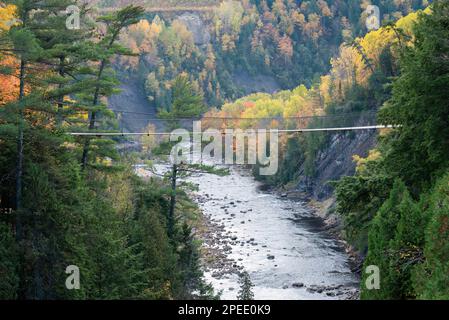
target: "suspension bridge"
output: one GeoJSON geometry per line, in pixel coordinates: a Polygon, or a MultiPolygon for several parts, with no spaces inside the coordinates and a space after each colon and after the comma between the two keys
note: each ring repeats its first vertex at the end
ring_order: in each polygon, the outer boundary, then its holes
{"type": "Polygon", "coordinates": [[[187,131],[191,134],[201,134],[202,132],[195,131],[195,123],[201,122],[201,130],[214,129],[220,131],[223,135],[228,130],[236,129],[249,130],[271,130],[283,134],[303,133],[312,132],[335,132],[377,130],[393,128],[396,126],[378,124],[377,117],[377,112],[359,112],[345,113],[333,115],[296,117],[284,117],[280,116],[264,117],[210,117],[172,118],[168,119],[154,118],[154,114],[146,113],[129,112],[121,110],[111,110],[115,112],[119,126],[119,130],[109,131],[92,130],[87,132],[71,132],[70,135],[75,136],[148,136],[171,136],[170,130],[154,130],[154,128],[165,128],[169,127],[183,129],[187,131]],[[141,123],[142,130],[135,132],[130,132],[126,130],[125,123],[130,121],[141,123]]]}

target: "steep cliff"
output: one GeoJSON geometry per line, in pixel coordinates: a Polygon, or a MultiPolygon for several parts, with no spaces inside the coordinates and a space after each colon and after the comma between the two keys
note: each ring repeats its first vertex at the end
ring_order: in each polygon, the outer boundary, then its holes
{"type": "Polygon", "coordinates": [[[353,175],[355,171],[355,164],[353,160],[353,155],[358,155],[364,157],[368,155],[369,150],[375,146],[377,138],[377,132],[370,130],[362,130],[364,131],[335,133],[329,139],[328,145],[318,153],[315,164],[316,169],[316,173],[314,177],[308,177],[305,173],[305,163],[301,166],[299,172],[300,176],[297,189],[305,194],[313,200],[321,201],[325,201],[333,196],[333,189],[330,182],[339,180],[343,176],[353,175]]]}

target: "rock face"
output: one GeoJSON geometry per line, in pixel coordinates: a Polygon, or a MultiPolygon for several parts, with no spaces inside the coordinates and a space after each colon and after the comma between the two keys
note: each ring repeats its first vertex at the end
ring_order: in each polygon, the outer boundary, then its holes
{"type": "MultiPolygon", "coordinates": [[[[108,105],[109,109],[124,110],[128,112],[145,113],[149,113],[148,118],[157,118],[157,112],[155,107],[148,101],[144,88],[144,84],[137,75],[128,75],[119,71],[118,73],[121,83],[120,88],[121,92],[108,98],[108,105]]],[[[124,113],[120,115],[120,125],[125,132],[142,132],[151,121],[136,121],[135,115],[131,113],[124,113]]],[[[164,127],[162,122],[159,121],[154,123],[157,131],[163,131],[164,127]]]]}
{"type": "Polygon", "coordinates": [[[355,164],[352,156],[357,155],[364,157],[368,155],[369,150],[373,149],[376,143],[377,137],[377,131],[367,130],[366,131],[348,132],[334,134],[331,138],[328,146],[318,153],[316,161],[316,176],[312,179],[305,176],[305,168],[303,164],[300,169],[301,178],[297,187],[301,192],[306,193],[310,198],[320,201],[328,200],[332,195],[333,189],[329,182],[338,180],[344,176],[349,176],[355,174],[355,164]]]}
{"type": "Polygon", "coordinates": [[[211,36],[206,25],[204,24],[199,15],[190,13],[185,13],[177,18],[177,20],[182,22],[193,35],[194,40],[195,44],[200,46],[209,44],[211,40],[211,36]]]}
{"type": "MultiPolygon", "coordinates": [[[[358,155],[365,158],[375,146],[377,141],[378,131],[374,130],[363,130],[365,131],[345,132],[334,133],[330,138],[328,145],[319,152],[316,158],[316,175],[312,178],[306,177],[304,163],[300,168],[299,173],[300,179],[293,194],[297,197],[315,200],[320,203],[313,212],[317,216],[323,219],[325,226],[325,230],[340,238],[343,227],[341,216],[335,213],[335,198],[333,195],[333,188],[328,182],[340,180],[342,177],[354,175],[356,165],[353,160],[353,155],[358,155]]],[[[350,256],[351,270],[359,274],[364,257],[364,252],[358,252],[343,240],[347,252],[350,256]]],[[[367,125],[359,122],[355,126],[367,125]]],[[[309,288],[309,290],[314,290],[314,288],[309,288]]],[[[352,295],[356,297],[357,293],[352,295]]]]}

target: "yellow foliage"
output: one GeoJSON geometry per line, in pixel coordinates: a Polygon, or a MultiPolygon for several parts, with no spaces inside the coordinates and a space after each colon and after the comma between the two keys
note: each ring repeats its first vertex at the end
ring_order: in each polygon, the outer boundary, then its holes
{"type": "Polygon", "coordinates": [[[332,68],[331,75],[333,79],[341,82],[342,88],[344,90],[356,84],[365,84],[370,74],[365,63],[361,54],[354,48],[343,44],[340,48],[340,52],[339,57],[331,60],[332,68]]]}
{"type": "Polygon", "coordinates": [[[14,19],[16,8],[16,6],[12,5],[8,5],[4,7],[0,7],[0,30],[9,30],[9,29],[14,23],[14,19]]]}
{"type": "MultiPolygon", "coordinates": [[[[252,128],[289,128],[304,127],[308,124],[302,119],[295,119],[299,117],[304,118],[322,114],[324,106],[320,104],[316,94],[316,89],[308,90],[303,84],[291,91],[282,91],[272,95],[265,93],[257,93],[240,99],[232,103],[228,103],[223,106],[221,110],[215,110],[206,114],[206,118],[211,117],[244,118],[244,120],[227,120],[226,123],[229,128],[239,128],[243,129],[252,128]],[[270,120],[270,118],[275,118],[284,119],[280,121],[275,120],[270,120]]],[[[208,120],[208,126],[213,127],[210,120],[208,120]]]]}
{"type": "Polygon", "coordinates": [[[367,164],[370,162],[375,161],[381,158],[382,156],[383,155],[379,151],[375,149],[370,151],[368,157],[364,158],[361,157],[357,155],[353,156],[354,163],[355,161],[357,165],[356,167],[357,173],[361,174],[361,173],[365,172],[367,168],[367,164]]]}

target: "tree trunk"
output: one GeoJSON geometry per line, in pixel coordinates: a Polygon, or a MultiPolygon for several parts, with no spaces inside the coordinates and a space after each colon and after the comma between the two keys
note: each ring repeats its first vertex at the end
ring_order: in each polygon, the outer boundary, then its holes
{"type": "MultiPolygon", "coordinates": [[[[57,118],[57,126],[59,127],[62,125],[63,119],[62,115],[63,109],[64,96],[62,95],[58,97],[58,101],[57,118]]],[[[64,77],[64,64],[65,58],[66,57],[62,56],[58,59],[60,59],[59,70],[58,69],[60,77],[64,77]]],[[[62,84],[59,84],[58,88],[61,89],[65,86],[61,83],[62,84]]]]}
{"type": "MultiPolygon", "coordinates": [[[[16,200],[15,207],[16,205],[15,220],[15,234],[16,242],[20,250],[22,247],[22,241],[24,236],[22,216],[22,190],[23,168],[23,161],[24,157],[23,153],[24,149],[24,131],[22,103],[24,98],[25,76],[25,68],[26,62],[21,58],[20,67],[19,80],[20,84],[19,91],[18,131],[17,142],[17,152],[16,175],[16,200]]],[[[23,264],[23,256],[20,257],[21,263],[19,270],[19,277],[18,300],[25,300],[27,295],[26,288],[26,276],[23,264]]]]}
{"type": "Polygon", "coordinates": [[[23,178],[24,140],[24,132],[23,115],[22,104],[24,96],[25,76],[25,66],[26,62],[22,58],[20,65],[20,73],[19,77],[20,81],[19,96],[18,126],[17,149],[16,179],[16,238],[19,242],[22,238],[22,222],[20,216],[20,211],[22,208],[22,182],[23,178]]]}
{"type": "MultiPolygon", "coordinates": [[[[100,86],[100,82],[102,74],[106,64],[106,60],[102,60],[97,78],[97,85],[95,90],[94,97],[92,104],[94,107],[98,105],[100,86]]],[[[88,159],[88,155],[90,144],[90,140],[86,139],[83,149],[82,162],[82,169],[85,170],[87,166],[88,159]]],[[[89,124],[89,131],[93,130],[95,128],[96,116],[96,112],[97,111],[93,110],[90,115],[89,124]]]]}
{"type": "MultiPolygon", "coordinates": [[[[101,62],[99,70],[97,77],[97,83],[92,104],[94,108],[98,104],[100,89],[100,81],[104,70],[106,66],[107,60],[103,59],[101,62]]],[[[86,139],[83,149],[82,159],[81,162],[82,166],[82,170],[86,169],[88,161],[88,156],[90,144],[90,140],[86,139]]],[[[90,115],[89,126],[89,130],[93,130],[95,127],[96,115],[97,111],[93,110],[90,115]]],[[[114,43],[120,32],[120,28],[114,32],[107,48],[108,51],[114,43]]]]}
{"type": "Polygon", "coordinates": [[[172,193],[171,197],[169,214],[168,219],[168,233],[170,238],[172,238],[174,234],[175,214],[176,199],[177,175],[178,169],[176,164],[173,165],[172,174],[172,193]]]}

